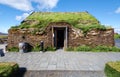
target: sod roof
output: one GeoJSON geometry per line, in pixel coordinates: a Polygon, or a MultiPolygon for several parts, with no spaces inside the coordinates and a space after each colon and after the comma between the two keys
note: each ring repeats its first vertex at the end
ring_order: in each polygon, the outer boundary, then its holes
{"type": "Polygon", "coordinates": [[[31,27],[35,28],[39,28],[46,27],[49,23],[54,22],[66,22],[70,24],[74,27],[79,28],[80,26],[87,25],[99,24],[99,21],[93,16],[87,12],[34,12],[28,16],[19,26],[16,27],[21,28],[31,28],[31,27]]]}
{"type": "MultiPolygon", "coordinates": [[[[40,32],[44,33],[46,29],[46,28],[50,23],[54,23],[59,22],[59,23],[64,22],[68,23],[73,27],[80,29],[86,34],[89,30],[93,29],[106,30],[107,28],[106,26],[105,28],[105,26],[100,24],[98,20],[93,16],[87,12],[35,12],[31,13],[25,20],[23,20],[19,26],[14,26],[10,28],[13,29],[17,29],[32,28],[37,29],[38,32],[40,32]]],[[[110,28],[112,27],[108,27],[109,28],[110,28]]]]}

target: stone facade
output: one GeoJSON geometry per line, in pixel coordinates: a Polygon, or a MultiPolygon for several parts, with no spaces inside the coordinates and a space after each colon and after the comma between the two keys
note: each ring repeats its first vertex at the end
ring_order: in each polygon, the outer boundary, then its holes
{"type": "Polygon", "coordinates": [[[41,33],[37,32],[33,32],[36,30],[32,28],[26,29],[9,29],[8,42],[8,46],[9,48],[14,47],[18,47],[18,44],[21,42],[26,42],[33,46],[38,45],[36,44],[40,44],[40,41],[44,41],[44,46],[46,47],[48,46],[55,47],[54,43],[52,42],[55,42],[53,38],[53,34],[55,33],[55,29],[56,27],[59,28],[64,28],[66,32],[64,35],[66,35],[65,40],[64,38],[64,42],[66,41],[68,42],[64,43],[64,47],[74,47],[83,45],[94,46],[92,47],[99,45],[114,46],[114,30],[112,29],[103,30],[99,30],[95,29],[88,31],[86,35],[84,35],[82,30],[74,28],[73,26],[67,23],[63,22],[59,22],[55,23],[51,23],[46,27],[45,32],[41,33]],[[65,46],[66,45],[68,46],[65,46]]]}
{"type": "Polygon", "coordinates": [[[85,45],[94,47],[99,45],[110,46],[114,46],[114,30],[112,29],[108,29],[104,31],[105,30],[101,30],[93,29],[94,30],[90,30],[86,35],[87,36],[79,36],[79,33],[77,36],[77,34],[75,35],[78,37],[74,38],[71,37],[75,37],[74,36],[72,33],[70,37],[71,39],[69,41],[69,46],[73,46],[71,47],[76,46],[85,45]]]}

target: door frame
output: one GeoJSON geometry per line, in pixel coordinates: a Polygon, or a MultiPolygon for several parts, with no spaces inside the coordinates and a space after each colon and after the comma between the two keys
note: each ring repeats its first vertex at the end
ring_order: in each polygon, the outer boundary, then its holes
{"type": "Polygon", "coordinates": [[[68,27],[66,26],[52,26],[52,47],[56,47],[56,43],[55,45],[56,41],[55,38],[56,40],[55,33],[57,30],[58,29],[59,29],[63,28],[64,30],[64,47],[62,48],[67,48],[68,46],[68,27]]]}

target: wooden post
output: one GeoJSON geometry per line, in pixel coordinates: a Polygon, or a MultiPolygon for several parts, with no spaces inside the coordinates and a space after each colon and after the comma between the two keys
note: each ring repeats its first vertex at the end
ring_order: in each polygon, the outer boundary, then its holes
{"type": "Polygon", "coordinates": [[[66,49],[67,47],[68,37],[67,26],[66,29],[66,49]]]}
{"type": "Polygon", "coordinates": [[[54,27],[52,25],[52,47],[54,47],[54,27]]]}

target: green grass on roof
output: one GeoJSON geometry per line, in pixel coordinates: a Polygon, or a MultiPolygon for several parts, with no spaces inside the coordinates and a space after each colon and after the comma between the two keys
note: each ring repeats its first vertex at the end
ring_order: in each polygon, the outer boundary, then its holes
{"type": "Polygon", "coordinates": [[[98,24],[98,23],[97,19],[88,13],[86,12],[65,12],[67,13],[63,12],[64,13],[60,12],[36,12],[32,14],[28,17],[26,18],[29,20],[39,20],[41,24],[41,25],[47,23],[49,24],[51,22],[61,22],[62,21],[67,22],[73,25],[73,26],[79,24],[83,23],[88,24],[98,24]]]}
{"type": "Polygon", "coordinates": [[[39,22],[34,24],[30,23],[25,23],[25,22],[20,25],[21,26],[26,26],[26,28],[32,27],[39,28],[45,27],[51,22],[66,22],[77,28],[78,28],[79,25],[88,25],[95,24],[99,24],[99,21],[93,16],[86,12],[35,12],[33,13],[25,19],[26,21],[29,20],[27,21],[33,20],[39,22]]]}
{"type": "Polygon", "coordinates": [[[47,25],[48,26],[51,22],[55,23],[53,22],[64,22],[68,23],[72,26],[79,29],[84,30],[82,31],[86,34],[89,30],[93,29],[97,29],[104,30],[107,28],[105,26],[100,24],[98,20],[93,16],[90,14],[86,12],[34,12],[28,16],[19,26],[15,26],[11,28],[16,28],[14,29],[19,28],[21,29],[26,28],[35,28],[39,29],[39,32],[44,32],[47,25]]]}
{"type": "Polygon", "coordinates": [[[88,20],[91,21],[95,21],[93,22],[98,23],[97,19],[88,13],[86,12],[36,12],[32,14],[28,17],[26,18],[29,19],[33,19],[43,21],[47,21],[45,20],[53,22],[66,21],[66,22],[71,21],[69,23],[76,21],[80,21],[80,20],[84,21],[88,20]]]}

